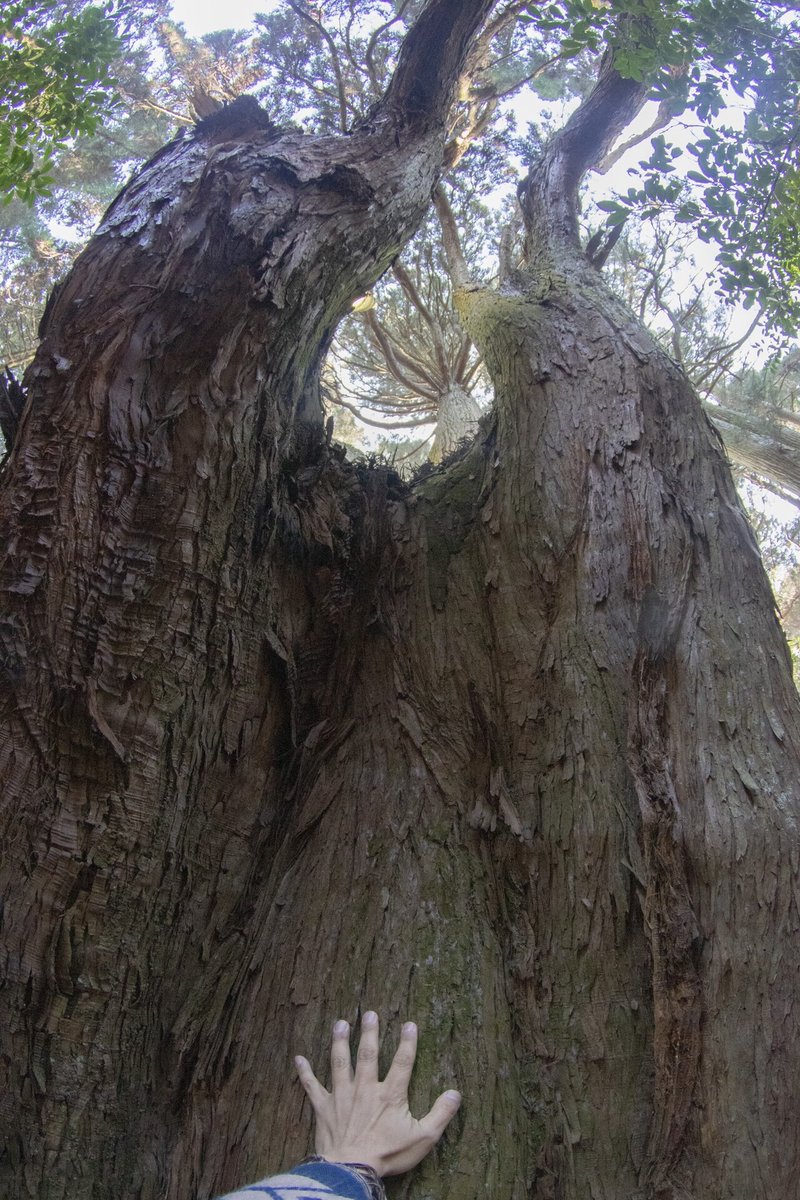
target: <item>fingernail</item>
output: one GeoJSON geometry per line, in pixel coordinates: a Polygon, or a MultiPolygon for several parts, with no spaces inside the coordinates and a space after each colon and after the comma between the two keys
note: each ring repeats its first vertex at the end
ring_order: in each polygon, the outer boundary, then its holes
{"type": "Polygon", "coordinates": [[[294,1061],[295,1066],[300,1070],[305,1064],[306,1060],[301,1056],[295,1056],[294,1061]]]}
{"type": "Polygon", "coordinates": [[[378,1014],[372,1010],[365,1012],[362,1016],[362,1025],[368,1027],[375,1026],[378,1022],[378,1014]]]}
{"type": "Polygon", "coordinates": [[[347,1021],[343,1020],[339,1020],[334,1024],[333,1031],[334,1036],[345,1036],[349,1031],[349,1025],[347,1021]]]}
{"type": "Polygon", "coordinates": [[[449,1100],[459,1105],[461,1101],[461,1095],[458,1091],[454,1090],[449,1090],[445,1092],[445,1097],[449,1100]]]}
{"type": "Polygon", "coordinates": [[[417,1031],[417,1025],[413,1022],[407,1022],[402,1027],[402,1035],[408,1037],[415,1035],[417,1031]]]}

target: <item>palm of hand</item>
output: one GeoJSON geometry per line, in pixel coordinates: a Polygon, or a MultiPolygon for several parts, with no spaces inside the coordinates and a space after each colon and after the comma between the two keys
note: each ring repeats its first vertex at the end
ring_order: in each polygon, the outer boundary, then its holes
{"type": "Polygon", "coordinates": [[[375,1013],[368,1012],[363,1015],[355,1072],[352,1067],[349,1046],[349,1025],[341,1020],[334,1028],[331,1056],[331,1091],[319,1083],[306,1059],[299,1057],[295,1060],[301,1081],[310,1099],[316,1118],[316,1152],[332,1161],[361,1163],[370,1166],[380,1175],[401,1174],[417,1164],[438,1140],[460,1105],[458,1092],[446,1092],[438,1098],[429,1112],[419,1120],[413,1118],[408,1105],[408,1088],[416,1053],[417,1029],[413,1023],[404,1024],[399,1047],[384,1081],[378,1080],[378,1019],[375,1013]]]}

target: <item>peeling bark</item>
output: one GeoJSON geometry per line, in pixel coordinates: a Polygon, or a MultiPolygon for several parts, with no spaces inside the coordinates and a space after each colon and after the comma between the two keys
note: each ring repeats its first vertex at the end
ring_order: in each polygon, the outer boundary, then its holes
{"type": "MultiPolygon", "coordinates": [[[[798,704],[772,598],[716,438],[687,382],[581,258],[568,227],[544,228],[536,202],[564,173],[528,181],[529,242],[540,227],[542,253],[500,293],[462,285],[458,308],[497,385],[497,418],[478,444],[410,490],[388,471],[357,469],[325,441],[318,395],[318,367],[336,320],[390,261],[423,213],[442,159],[444,93],[415,83],[413,41],[383,111],[349,138],[304,139],[241,111],[166,147],[117,201],[50,309],[14,451],[2,479],[2,865],[4,997],[1,1190],[11,1200],[206,1197],[296,1158],[307,1149],[309,1122],[300,1087],[285,1084],[291,1051],[318,1058],[333,1014],[355,1019],[362,1004],[385,1014],[387,1045],[409,1014],[422,1024],[416,1106],[455,1079],[467,1102],[440,1151],[394,1190],[400,1196],[511,1200],[764,1200],[791,1195],[798,1170],[798,704]]],[[[419,46],[455,75],[470,33],[490,5],[438,0],[419,46]]]]}

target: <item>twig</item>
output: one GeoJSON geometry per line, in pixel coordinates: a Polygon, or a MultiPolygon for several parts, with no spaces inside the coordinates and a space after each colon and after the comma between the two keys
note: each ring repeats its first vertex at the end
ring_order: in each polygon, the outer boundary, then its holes
{"type": "Polygon", "coordinates": [[[304,9],[297,0],[285,0],[289,7],[299,16],[316,29],[328,46],[330,51],[332,63],[337,85],[341,132],[346,133],[348,128],[348,112],[346,94],[341,66],[337,49],[333,38],[325,26],[304,9]]]}

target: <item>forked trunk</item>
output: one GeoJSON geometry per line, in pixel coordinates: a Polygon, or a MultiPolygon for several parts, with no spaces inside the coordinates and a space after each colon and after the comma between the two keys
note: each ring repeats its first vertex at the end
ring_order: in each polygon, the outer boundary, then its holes
{"type": "MultiPolygon", "coordinates": [[[[295,1159],[308,1148],[309,1117],[298,1085],[286,1082],[294,1049],[320,1062],[331,1018],[379,1008],[388,1044],[408,1015],[423,1027],[415,1104],[456,1080],[466,1103],[444,1146],[395,1193],[453,1200],[712,1200],[790,1197],[798,1171],[798,712],[787,655],[764,574],[714,436],[686,382],[586,269],[543,284],[541,271],[500,294],[464,288],[458,303],[498,387],[496,425],[480,445],[410,490],[388,472],[351,466],[323,437],[317,367],[336,319],[387,264],[421,215],[442,157],[443,127],[417,119],[437,98],[404,60],[375,126],[343,140],[277,136],[251,108],[165,150],[115,206],[52,307],[0,503],[3,523],[2,950],[5,987],[2,1196],[40,1200],[201,1199],[295,1159]]],[[[485,4],[433,0],[417,49],[426,62],[438,35],[451,81],[485,4]]]]}

